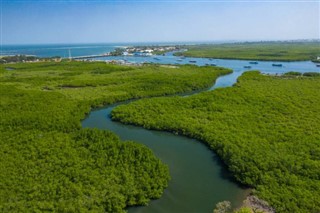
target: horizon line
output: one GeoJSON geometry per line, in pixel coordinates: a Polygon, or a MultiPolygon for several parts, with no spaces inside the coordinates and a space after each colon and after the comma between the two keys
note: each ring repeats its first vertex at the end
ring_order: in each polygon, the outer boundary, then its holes
{"type": "Polygon", "coordinates": [[[173,44],[178,43],[186,43],[190,44],[191,43],[195,43],[200,44],[198,43],[207,44],[220,42],[229,43],[236,43],[241,42],[239,43],[252,42],[273,42],[304,41],[320,41],[320,38],[300,38],[298,39],[265,39],[267,40],[260,39],[256,39],[244,40],[240,39],[240,40],[236,39],[220,40],[209,40],[189,41],[138,41],[124,42],[126,41],[105,42],[99,41],[101,42],[73,42],[67,43],[69,42],[57,43],[11,43],[3,44],[2,42],[1,46],[18,45],[67,45],[92,44],[137,44],[142,43],[140,44],[147,43],[165,43],[169,44],[169,43],[173,44]]]}

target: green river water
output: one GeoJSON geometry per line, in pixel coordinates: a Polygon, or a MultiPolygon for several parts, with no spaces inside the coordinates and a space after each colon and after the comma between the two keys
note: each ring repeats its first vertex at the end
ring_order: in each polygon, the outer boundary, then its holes
{"type": "MultiPolygon", "coordinates": [[[[231,175],[223,164],[214,153],[204,144],[196,140],[166,132],[147,130],[143,128],[130,125],[125,125],[111,120],[110,113],[115,106],[126,103],[119,103],[101,109],[93,110],[82,123],[82,127],[89,127],[109,130],[117,134],[123,140],[131,140],[145,145],[151,149],[157,157],[169,166],[171,178],[168,188],[164,192],[163,196],[159,199],[151,201],[148,206],[128,207],[128,213],[149,212],[155,213],[159,212],[172,213],[201,212],[212,212],[216,204],[221,201],[227,200],[232,202],[233,207],[239,207],[249,191],[238,184],[232,179],[231,175]]],[[[218,77],[216,84],[208,90],[211,90],[220,87],[231,86],[236,80],[241,73],[233,73],[219,78],[218,77]]]]}

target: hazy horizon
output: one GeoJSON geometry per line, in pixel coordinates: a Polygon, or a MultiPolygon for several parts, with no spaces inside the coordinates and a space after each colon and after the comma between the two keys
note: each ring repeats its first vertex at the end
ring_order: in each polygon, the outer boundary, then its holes
{"type": "Polygon", "coordinates": [[[319,14],[319,1],[205,1],[121,1],[109,0],[105,1],[97,0],[92,1],[80,0],[30,0],[26,1],[20,0],[1,0],[2,15],[1,24],[1,45],[79,44],[147,43],[195,43],[276,41],[320,39],[319,14]]]}
{"type": "Polygon", "coordinates": [[[267,42],[294,42],[315,41],[320,42],[320,39],[315,38],[311,38],[309,39],[303,39],[283,40],[230,40],[202,41],[158,41],[138,42],[93,42],[67,43],[21,43],[15,43],[1,44],[4,46],[13,46],[18,45],[16,46],[41,45],[92,45],[115,45],[119,44],[123,45],[130,44],[155,44],[153,45],[162,44],[178,44],[185,45],[183,44],[191,45],[196,44],[194,45],[201,44],[213,44],[234,43],[251,43],[262,42],[260,43],[267,42]]]}

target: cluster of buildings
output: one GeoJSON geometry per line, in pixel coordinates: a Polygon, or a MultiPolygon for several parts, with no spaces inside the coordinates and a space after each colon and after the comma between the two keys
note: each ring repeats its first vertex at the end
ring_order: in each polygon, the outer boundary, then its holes
{"type": "Polygon", "coordinates": [[[166,52],[179,50],[181,48],[177,46],[138,46],[136,47],[127,47],[122,49],[122,55],[127,56],[150,56],[158,54],[162,54],[166,52]]]}

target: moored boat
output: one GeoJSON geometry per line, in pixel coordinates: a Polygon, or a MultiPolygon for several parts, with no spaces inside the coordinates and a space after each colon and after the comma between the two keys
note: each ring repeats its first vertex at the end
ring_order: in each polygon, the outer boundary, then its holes
{"type": "Polygon", "coordinates": [[[258,64],[258,62],[254,61],[250,62],[248,63],[250,64],[258,64]]]}
{"type": "Polygon", "coordinates": [[[282,64],[272,64],[272,66],[282,67],[282,64]]]}
{"type": "Polygon", "coordinates": [[[192,63],[196,63],[196,61],[195,60],[191,60],[188,62],[192,63]]]}

